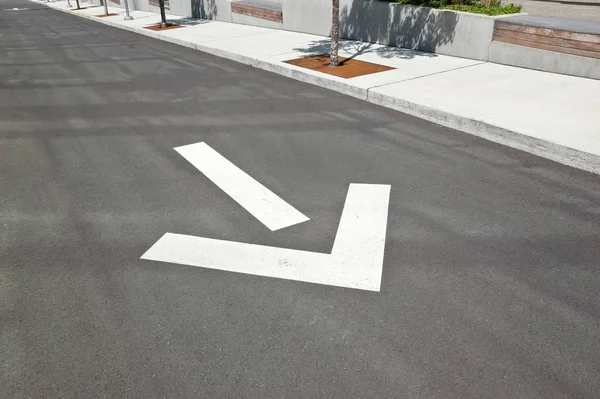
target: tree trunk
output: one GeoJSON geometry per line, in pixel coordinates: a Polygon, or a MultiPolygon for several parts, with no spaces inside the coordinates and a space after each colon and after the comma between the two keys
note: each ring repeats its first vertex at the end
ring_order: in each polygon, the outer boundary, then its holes
{"type": "Polygon", "coordinates": [[[338,58],[339,36],[340,31],[339,4],[339,0],[333,0],[332,15],[331,45],[330,52],[330,67],[336,67],[339,65],[338,58]]]}
{"type": "Polygon", "coordinates": [[[166,28],[167,26],[167,24],[165,10],[164,0],[159,0],[159,4],[161,17],[161,28],[166,28]]]}

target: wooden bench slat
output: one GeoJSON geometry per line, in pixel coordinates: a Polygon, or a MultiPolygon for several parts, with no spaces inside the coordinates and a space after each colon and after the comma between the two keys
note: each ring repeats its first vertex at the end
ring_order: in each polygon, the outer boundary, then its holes
{"type": "Polygon", "coordinates": [[[600,43],[600,35],[584,33],[573,32],[556,29],[552,29],[544,28],[522,25],[500,21],[496,21],[494,30],[498,29],[536,35],[552,37],[591,43],[600,43]]]}
{"type": "Polygon", "coordinates": [[[600,43],[580,42],[582,41],[571,40],[553,37],[543,36],[500,29],[494,30],[494,37],[511,37],[536,43],[541,43],[560,47],[564,47],[595,52],[600,52],[600,43]]]}
{"type": "Polygon", "coordinates": [[[283,22],[283,16],[281,11],[274,10],[253,6],[243,4],[231,3],[231,11],[234,13],[245,15],[253,17],[272,21],[277,22],[283,22]]]}
{"type": "Polygon", "coordinates": [[[556,46],[544,43],[534,42],[513,37],[508,37],[500,35],[494,34],[493,40],[517,45],[535,48],[557,52],[581,56],[584,57],[600,59],[600,52],[595,52],[589,51],[566,47],[556,46]]]}

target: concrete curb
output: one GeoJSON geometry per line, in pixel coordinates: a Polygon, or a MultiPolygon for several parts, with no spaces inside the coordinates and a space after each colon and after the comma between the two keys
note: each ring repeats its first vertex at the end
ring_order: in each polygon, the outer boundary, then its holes
{"type": "Polygon", "coordinates": [[[371,89],[358,87],[346,83],[343,79],[334,77],[280,62],[242,55],[228,51],[167,36],[158,32],[136,27],[124,26],[115,22],[90,15],[81,14],[65,9],[51,7],[43,2],[39,2],[50,8],[108,25],[197,50],[222,58],[227,59],[310,84],[338,92],[381,106],[399,111],[440,125],[473,135],[513,148],[520,150],[563,164],[600,175],[600,156],[560,145],[496,126],[470,118],[453,114],[376,92],[376,88],[371,89]]]}
{"type": "Polygon", "coordinates": [[[367,101],[371,103],[396,110],[447,127],[513,148],[520,150],[566,165],[594,173],[600,175],[600,157],[596,155],[567,147],[516,132],[473,119],[460,116],[406,101],[383,94],[369,91],[367,101]]]}
{"type": "Polygon", "coordinates": [[[197,45],[197,50],[234,61],[248,65],[300,81],[322,87],[364,100],[367,100],[367,89],[361,88],[348,84],[341,80],[335,80],[316,72],[280,62],[276,63],[258,58],[238,54],[227,51],[201,45],[197,45]]]}

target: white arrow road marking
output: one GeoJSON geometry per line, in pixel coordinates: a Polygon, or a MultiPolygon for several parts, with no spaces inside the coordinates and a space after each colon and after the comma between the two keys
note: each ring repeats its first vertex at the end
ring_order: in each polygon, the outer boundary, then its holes
{"type": "Polygon", "coordinates": [[[168,233],[161,238],[140,258],[144,259],[278,278],[379,292],[382,273],[390,189],[390,185],[351,184],[349,189],[331,254],[304,251],[168,233]]]}
{"type": "Polygon", "coordinates": [[[304,215],[243,171],[236,166],[205,143],[204,142],[173,148],[256,218],[273,231],[310,220],[304,215]]]}

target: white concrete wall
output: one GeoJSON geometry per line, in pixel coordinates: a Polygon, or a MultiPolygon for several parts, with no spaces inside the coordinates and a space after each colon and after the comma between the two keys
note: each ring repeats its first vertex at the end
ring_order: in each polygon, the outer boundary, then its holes
{"type": "Polygon", "coordinates": [[[192,16],[198,18],[228,22],[232,22],[231,4],[231,0],[191,0],[192,8],[192,16]]]}
{"type": "Polygon", "coordinates": [[[192,17],[192,2],[189,0],[169,0],[170,7],[169,14],[174,15],[185,17],[192,17]]]}
{"type": "MultiPolygon", "coordinates": [[[[341,37],[356,40],[480,60],[488,60],[495,18],[481,15],[448,11],[390,3],[383,1],[355,0],[340,0],[341,37]]],[[[283,12],[283,29],[301,32],[329,36],[331,28],[331,0],[282,0],[283,12]]]]}
{"type": "Polygon", "coordinates": [[[507,43],[494,41],[491,46],[490,57],[490,62],[519,67],[582,77],[596,79],[600,79],[600,59],[591,58],[568,54],[561,53],[507,43]]]}
{"type": "Polygon", "coordinates": [[[355,0],[340,0],[341,36],[345,38],[400,47],[479,60],[488,60],[495,18],[482,15],[441,10],[390,3],[379,1],[355,0]]]}
{"type": "Polygon", "coordinates": [[[143,11],[150,11],[150,7],[149,2],[148,0],[128,0],[128,4],[132,7],[131,9],[143,11]]]}
{"type": "Polygon", "coordinates": [[[325,36],[329,36],[331,31],[332,7],[332,0],[282,0],[283,22],[283,29],[293,31],[313,34],[325,36]]]}
{"type": "Polygon", "coordinates": [[[123,2],[120,0],[108,0],[108,3],[109,7],[113,6],[120,7],[124,7],[123,2]]]}

